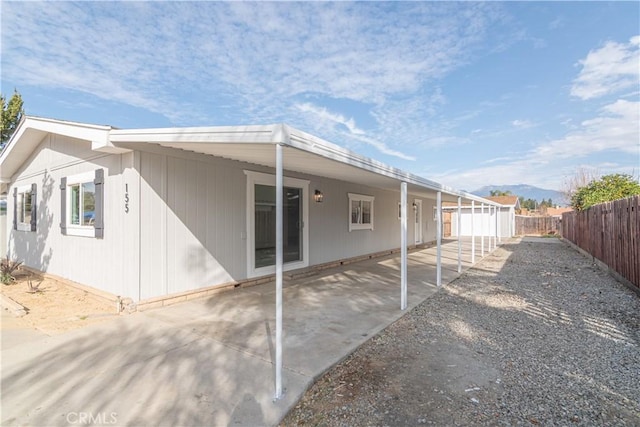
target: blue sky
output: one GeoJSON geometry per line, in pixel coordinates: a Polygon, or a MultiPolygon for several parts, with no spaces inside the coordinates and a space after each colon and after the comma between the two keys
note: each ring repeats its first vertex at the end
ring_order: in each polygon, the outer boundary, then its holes
{"type": "Polygon", "coordinates": [[[279,3],[175,2],[2,2],[1,90],[8,95],[16,88],[22,93],[27,114],[128,128],[286,123],[359,153],[450,186],[471,191],[484,185],[529,184],[557,190],[580,167],[594,168],[602,173],[640,174],[640,4],[636,2],[367,2],[279,3]]]}

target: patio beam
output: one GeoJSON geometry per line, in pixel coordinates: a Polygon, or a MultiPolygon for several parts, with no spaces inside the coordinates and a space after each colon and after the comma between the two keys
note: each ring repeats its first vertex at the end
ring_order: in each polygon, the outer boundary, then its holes
{"type": "Polygon", "coordinates": [[[276,144],[275,148],[276,156],[276,328],[275,369],[275,394],[274,399],[278,400],[283,396],[282,385],[282,369],[283,365],[282,356],[282,341],[283,305],[283,216],[283,150],[281,144],[276,144]]]}
{"type": "Polygon", "coordinates": [[[401,310],[405,310],[407,307],[407,183],[402,181],[401,186],[401,310]]]}
{"type": "Polygon", "coordinates": [[[457,222],[456,227],[457,225],[458,248],[457,246],[458,252],[458,267],[457,269],[458,273],[462,273],[462,261],[461,257],[462,253],[461,242],[461,198],[460,195],[457,199],[458,204],[457,209],[457,222]]]}
{"type": "Polygon", "coordinates": [[[437,230],[437,252],[436,283],[439,288],[442,284],[441,264],[442,252],[442,192],[438,190],[436,201],[436,208],[437,230]]]}

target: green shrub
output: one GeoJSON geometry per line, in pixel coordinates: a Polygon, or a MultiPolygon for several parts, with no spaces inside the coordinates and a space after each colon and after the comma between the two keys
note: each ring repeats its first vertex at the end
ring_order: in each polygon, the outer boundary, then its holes
{"type": "Polygon", "coordinates": [[[13,274],[21,265],[23,261],[11,260],[7,257],[0,260],[0,280],[3,284],[7,285],[16,280],[13,274]]]}

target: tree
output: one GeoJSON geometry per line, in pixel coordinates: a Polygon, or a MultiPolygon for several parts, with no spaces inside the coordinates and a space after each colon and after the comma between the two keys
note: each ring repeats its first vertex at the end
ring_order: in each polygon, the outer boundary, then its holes
{"type": "Polygon", "coordinates": [[[578,189],[573,195],[571,199],[571,206],[578,211],[584,210],[595,204],[616,200],[636,195],[640,195],[640,185],[631,175],[625,174],[610,174],[596,180],[592,180],[589,184],[578,189]]]}
{"type": "Polygon", "coordinates": [[[520,205],[522,209],[526,209],[530,211],[533,211],[537,209],[538,204],[536,200],[530,198],[525,200],[524,197],[520,196],[519,198],[520,202],[520,205]]]}
{"type": "Polygon", "coordinates": [[[14,89],[14,93],[8,103],[3,93],[1,96],[2,107],[0,137],[0,148],[4,148],[4,146],[9,140],[15,131],[24,113],[22,97],[18,91],[14,89]]]}
{"type": "Polygon", "coordinates": [[[600,179],[601,175],[598,169],[590,167],[580,166],[571,177],[565,178],[561,192],[564,197],[564,203],[570,203],[574,195],[579,189],[589,185],[592,181],[600,179]]]}
{"type": "Polygon", "coordinates": [[[491,190],[490,192],[490,196],[508,196],[512,195],[511,191],[507,190],[508,191],[496,190],[491,190]]]}

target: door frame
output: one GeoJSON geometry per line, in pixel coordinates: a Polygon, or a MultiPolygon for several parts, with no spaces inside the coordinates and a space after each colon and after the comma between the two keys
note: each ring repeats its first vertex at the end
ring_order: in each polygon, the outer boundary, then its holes
{"type": "Polygon", "coordinates": [[[424,240],[423,236],[422,221],[422,212],[423,214],[422,205],[422,200],[418,199],[414,199],[413,203],[415,204],[414,217],[414,245],[422,244],[424,240]]]}
{"type": "MultiPolygon", "coordinates": [[[[243,170],[247,177],[246,200],[246,234],[247,274],[248,278],[263,276],[275,273],[275,265],[255,268],[255,184],[264,185],[275,186],[275,175],[247,170],[243,170]]],[[[285,176],[283,185],[289,187],[300,188],[302,191],[301,252],[302,260],[293,262],[283,263],[283,270],[288,271],[309,266],[309,229],[308,225],[309,207],[309,185],[310,181],[285,176]]]]}

